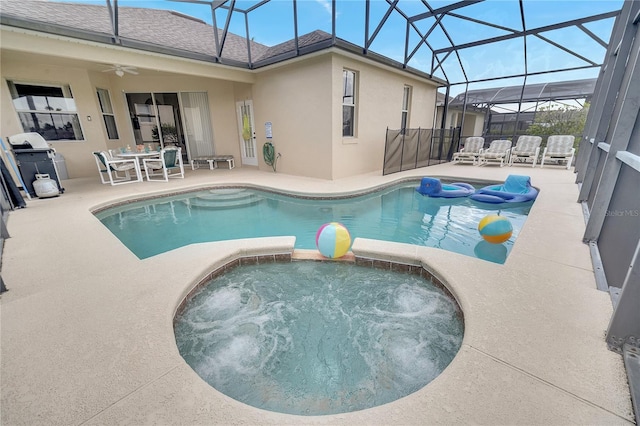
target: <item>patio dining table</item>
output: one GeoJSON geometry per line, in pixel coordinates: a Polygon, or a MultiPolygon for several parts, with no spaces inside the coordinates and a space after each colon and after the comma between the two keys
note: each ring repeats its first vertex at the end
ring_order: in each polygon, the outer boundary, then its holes
{"type": "Polygon", "coordinates": [[[113,154],[117,157],[126,159],[130,159],[135,158],[138,162],[138,166],[136,169],[137,176],[140,181],[144,181],[142,174],[142,167],[143,169],[142,159],[147,158],[155,157],[159,157],[160,152],[156,151],[148,151],[150,152],[143,151],[139,152],[129,152],[113,154]]]}
{"type": "Polygon", "coordinates": [[[148,157],[159,156],[160,152],[156,151],[151,151],[147,152],[143,151],[141,152],[130,152],[120,153],[114,154],[118,157],[125,158],[136,158],[140,160],[140,159],[148,157]]]}

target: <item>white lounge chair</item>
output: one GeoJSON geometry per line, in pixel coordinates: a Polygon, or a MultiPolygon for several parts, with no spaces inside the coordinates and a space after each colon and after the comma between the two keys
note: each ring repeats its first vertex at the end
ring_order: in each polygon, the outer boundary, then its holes
{"type": "Polygon", "coordinates": [[[159,157],[149,158],[144,158],[143,163],[146,176],[148,181],[168,181],[169,178],[184,178],[184,168],[182,159],[181,148],[170,148],[161,149],[159,157]]]}
{"type": "Polygon", "coordinates": [[[532,167],[535,167],[538,159],[542,138],[539,136],[525,135],[521,135],[518,139],[515,147],[511,148],[509,164],[511,167],[514,162],[525,162],[532,161],[532,167]]]}
{"type": "Polygon", "coordinates": [[[488,148],[483,150],[478,156],[478,165],[482,166],[491,163],[499,163],[501,168],[509,162],[509,154],[511,150],[512,144],[511,140],[493,140],[488,148]]]}
{"type": "Polygon", "coordinates": [[[99,172],[102,184],[110,183],[112,185],[117,185],[138,182],[142,182],[142,176],[137,159],[120,159],[112,158],[110,154],[104,151],[93,152],[99,172]],[[130,173],[133,169],[135,173],[135,179],[133,179],[130,173]]]}
{"type": "Polygon", "coordinates": [[[461,163],[470,162],[475,165],[476,164],[478,155],[483,151],[484,143],[484,137],[468,137],[465,141],[464,146],[457,152],[453,154],[452,163],[461,163]]]}
{"type": "Polygon", "coordinates": [[[548,137],[546,146],[544,149],[541,161],[541,168],[544,166],[545,160],[553,160],[558,162],[566,161],[566,168],[570,169],[576,149],[573,147],[575,139],[573,135],[553,135],[548,137]]]}

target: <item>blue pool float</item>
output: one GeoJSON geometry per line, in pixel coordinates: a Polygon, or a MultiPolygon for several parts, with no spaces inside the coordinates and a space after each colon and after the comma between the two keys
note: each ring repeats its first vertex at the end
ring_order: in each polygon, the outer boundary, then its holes
{"type": "Polygon", "coordinates": [[[477,201],[496,204],[503,203],[512,203],[525,202],[533,200],[538,196],[538,190],[531,186],[530,177],[522,175],[509,175],[503,184],[487,186],[476,191],[470,198],[477,201]]]}
{"type": "Polygon", "coordinates": [[[421,181],[420,186],[416,188],[416,191],[423,195],[426,195],[430,197],[443,198],[455,198],[468,196],[474,193],[475,189],[471,184],[457,182],[449,184],[442,184],[438,178],[423,177],[421,181]]]}

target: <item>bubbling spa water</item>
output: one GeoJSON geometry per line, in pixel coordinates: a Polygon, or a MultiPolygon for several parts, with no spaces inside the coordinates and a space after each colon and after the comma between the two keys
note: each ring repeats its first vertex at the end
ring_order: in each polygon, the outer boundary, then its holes
{"type": "Polygon", "coordinates": [[[323,415],[355,411],[384,404],[418,391],[442,372],[460,349],[463,335],[463,320],[459,306],[445,290],[418,275],[371,268],[338,262],[295,261],[290,263],[273,263],[238,267],[211,281],[190,298],[175,319],[175,334],[179,351],[188,364],[208,383],[220,392],[251,406],[278,412],[302,415],[323,415]]]}

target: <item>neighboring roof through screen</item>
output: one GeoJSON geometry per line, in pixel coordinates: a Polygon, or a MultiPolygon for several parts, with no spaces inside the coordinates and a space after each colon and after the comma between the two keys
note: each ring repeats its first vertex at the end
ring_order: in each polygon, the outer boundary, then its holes
{"type": "MultiPolygon", "coordinates": [[[[593,95],[596,82],[596,78],[570,81],[554,82],[526,85],[523,93],[522,86],[509,86],[509,87],[469,90],[466,95],[467,105],[479,105],[483,104],[490,105],[513,103],[539,101],[554,101],[572,99],[582,99],[589,98],[593,95]]],[[[450,102],[449,106],[464,106],[465,94],[461,93],[450,102]]]]}

